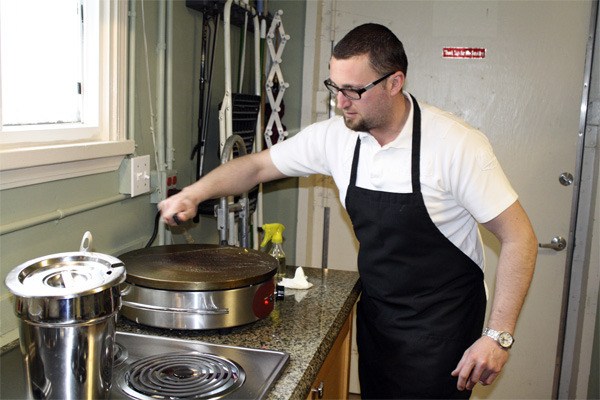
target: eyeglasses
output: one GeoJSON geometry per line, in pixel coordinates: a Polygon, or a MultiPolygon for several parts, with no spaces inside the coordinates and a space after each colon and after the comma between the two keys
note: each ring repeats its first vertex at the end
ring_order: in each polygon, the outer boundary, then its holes
{"type": "Polygon", "coordinates": [[[362,88],[340,88],[333,83],[330,79],[325,80],[324,84],[329,91],[336,97],[339,91],[347,98],[351,100],[360,100],[363,93],[372,88],[381,82],[395,73],[397,71],[393,71],[367,85],[362,88]]]}

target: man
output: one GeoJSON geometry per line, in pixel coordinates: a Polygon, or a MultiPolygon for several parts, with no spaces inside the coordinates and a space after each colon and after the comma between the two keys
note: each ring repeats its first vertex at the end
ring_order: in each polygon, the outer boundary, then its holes
{"type": "Polygon", "coordinates": [[[337,106],[344,114],[312,125],[288,140],[260,153],[232,160],[159,205],[165,222],[172,224],[174,214],[182,221],[194,217],[198,203],[207,199],[246,191],[260,182],[315,173],[331,175],[335,181],[360,243],[358,263],[363,289],[357,312],[357,340],[359,348],[359,376],[363,398],[468,398],[475,384],[489,385],[494,381],[507,361],[515,325],[532,278],[537,252],[537,241],[529,220],[497,161],[489,143],[482,134],[451,115],[417,101],[403,90],[408,63],[402,44],[388,28],[375,24],[365,24],[352,30],[335,46],[330,63],[330,77],[324,84],[336,96],[337,106]],[[501,246],[493,305],[487,327],[482,336],[486,299],[483,278],[483,253],[477,222],[481,223],[499,239],[501,246]]]}

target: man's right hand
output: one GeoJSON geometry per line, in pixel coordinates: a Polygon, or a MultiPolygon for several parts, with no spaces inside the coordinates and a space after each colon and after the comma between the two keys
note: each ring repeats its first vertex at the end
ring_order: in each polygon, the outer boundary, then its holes
{"type": "Polygon", "coordinates": [[[174,226],[191,219],[196,215],[198,203],[190,194],[190,190],[185,187],[182,191],[158,203],[158,208],[161,212],[161,216],[165,223],[169,225],[174,226]]]}

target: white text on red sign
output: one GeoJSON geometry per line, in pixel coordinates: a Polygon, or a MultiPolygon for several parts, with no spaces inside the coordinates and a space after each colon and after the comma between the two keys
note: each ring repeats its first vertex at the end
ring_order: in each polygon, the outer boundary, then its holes
{"type": "Polygon", "coordinates": [[[465,47],[443,47],[443,58],[466,59],[481,59],[485,58],[486,50],[485,48],[465,47]]]}

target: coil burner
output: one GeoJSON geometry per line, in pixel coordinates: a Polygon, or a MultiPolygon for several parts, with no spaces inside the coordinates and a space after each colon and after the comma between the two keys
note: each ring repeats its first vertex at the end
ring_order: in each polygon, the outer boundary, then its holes
{"type": "Polygon", "coordinates": [[[121,383],[122,390],[135,398],[139,398],[139,394],[145,395],[149,399],[198,399],[219,398],[231,393],[240,387],[245,382],[245,374],[242,368],[234,362],[225,358],[210,354],[191,352],[179,352],[181,353],[162,354],[141,359],[132,364],[121,383]]]}

